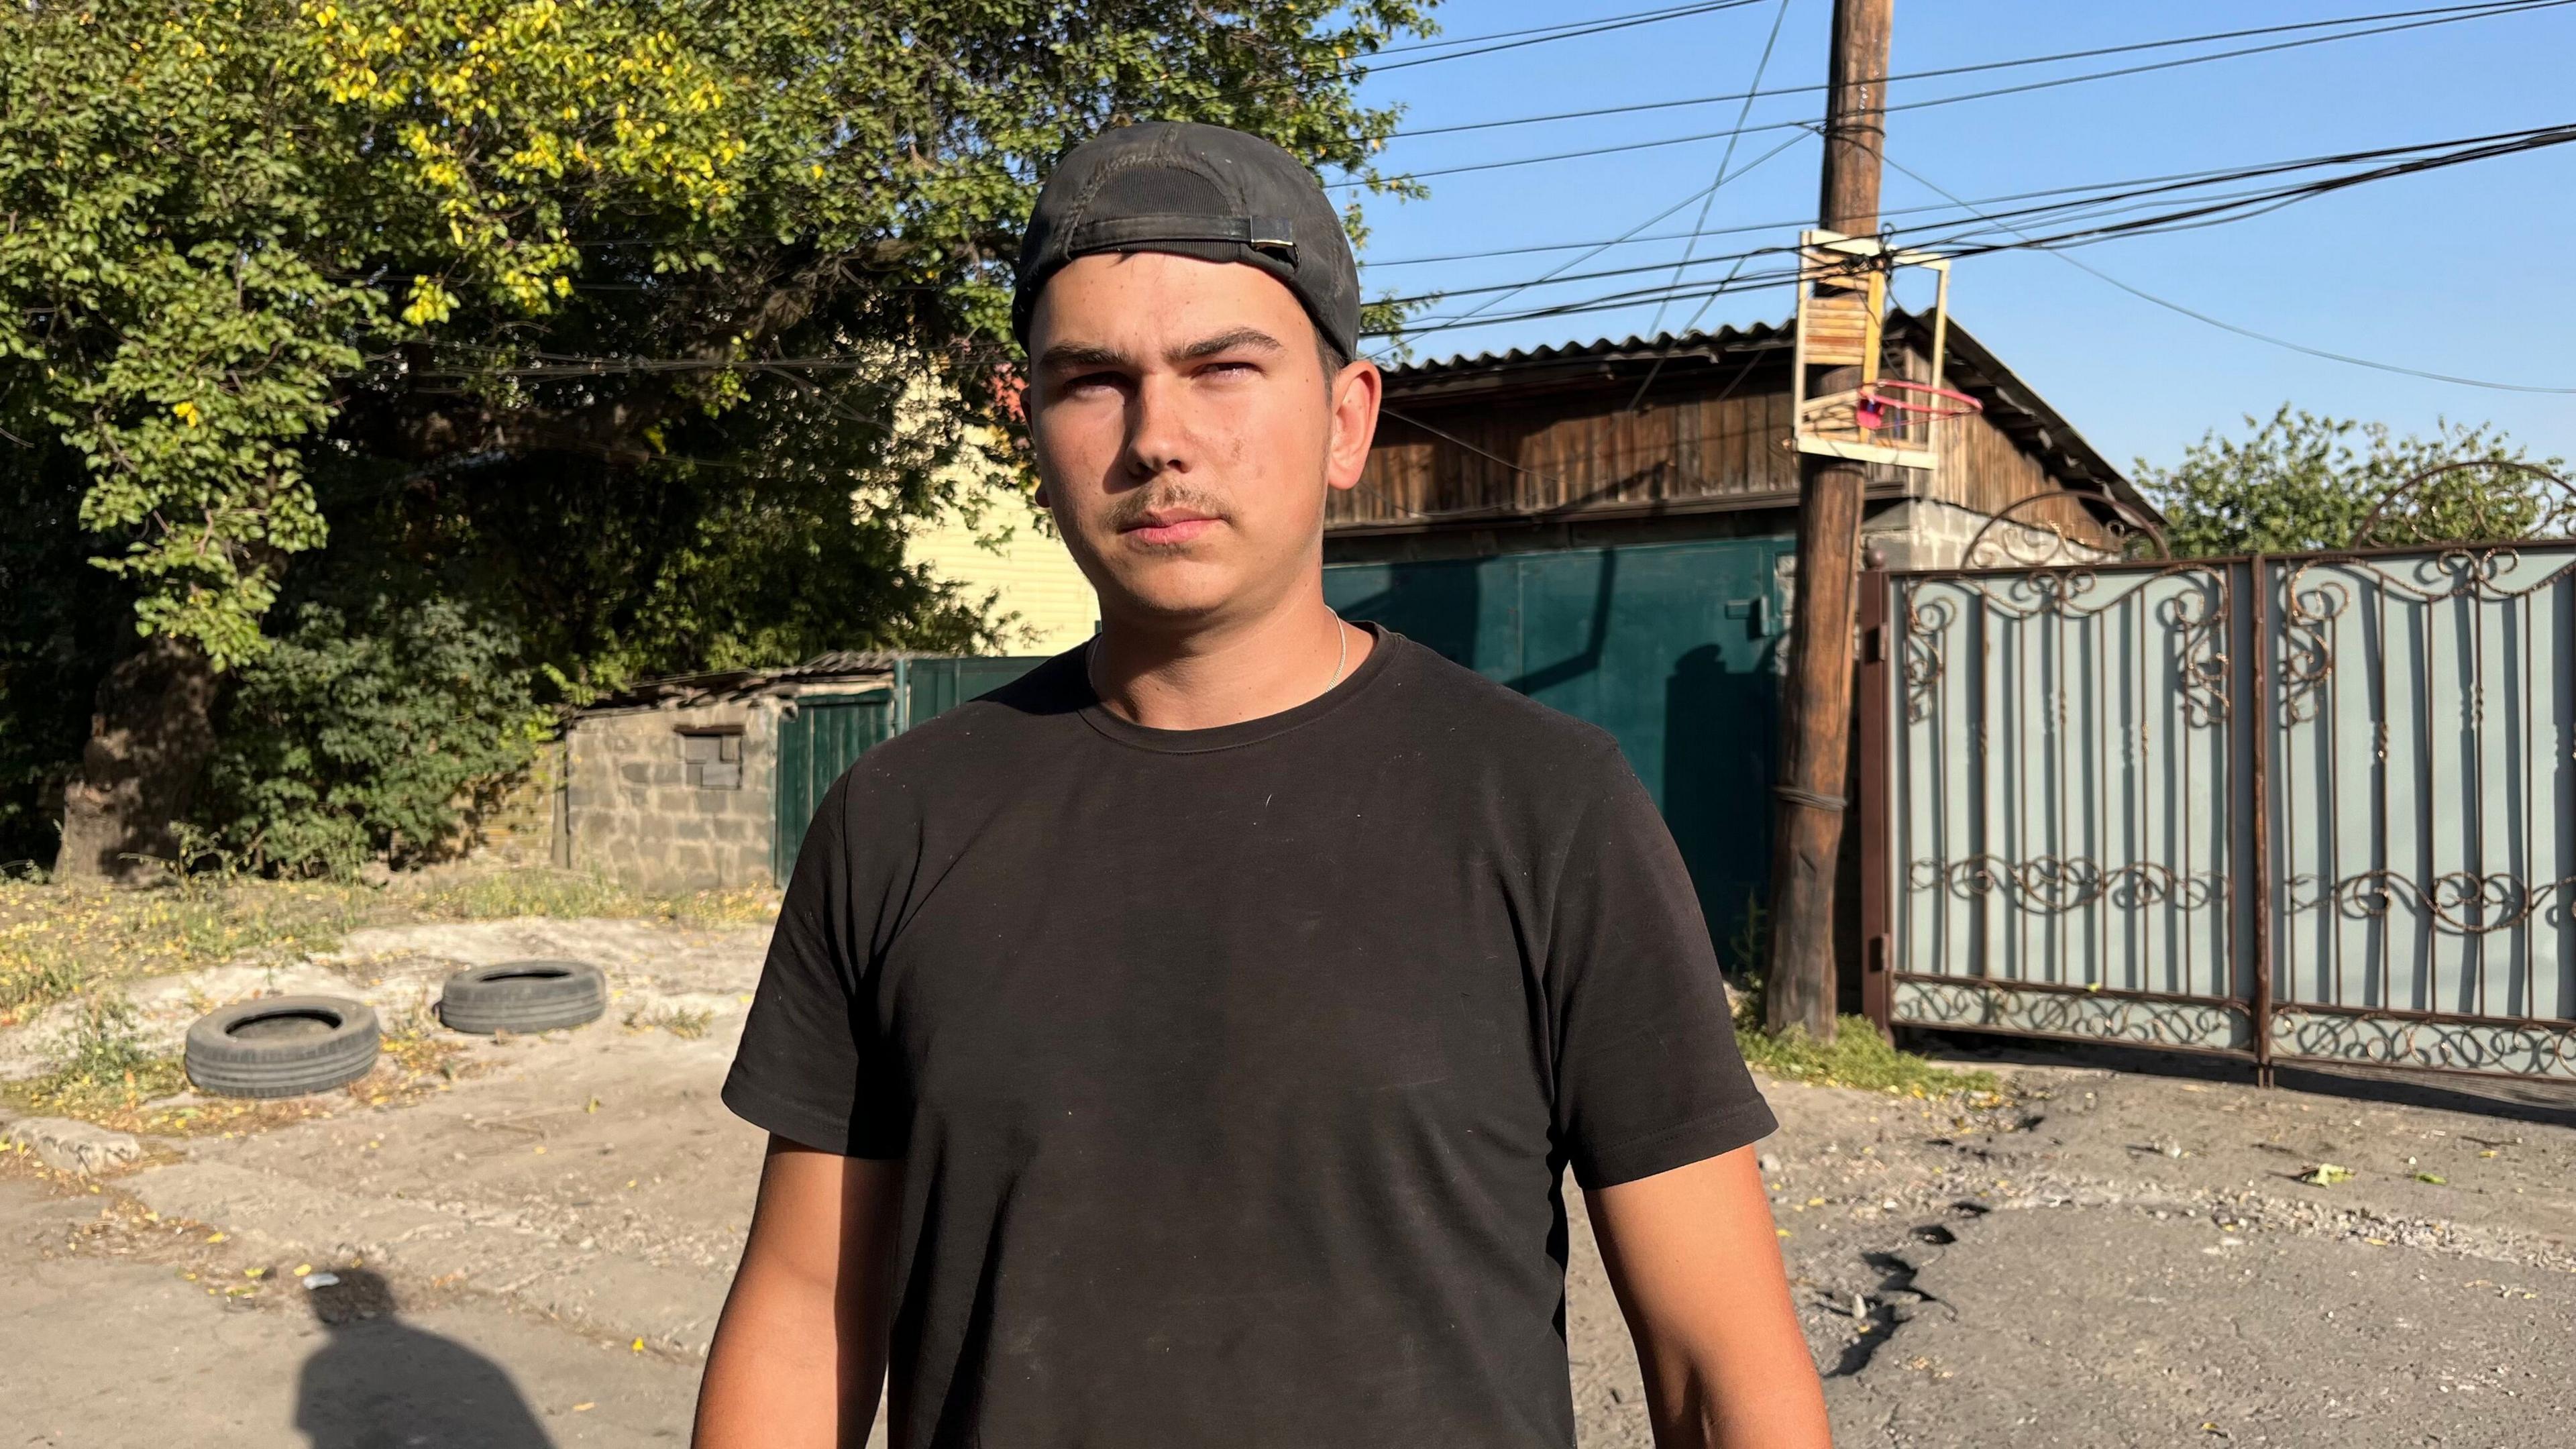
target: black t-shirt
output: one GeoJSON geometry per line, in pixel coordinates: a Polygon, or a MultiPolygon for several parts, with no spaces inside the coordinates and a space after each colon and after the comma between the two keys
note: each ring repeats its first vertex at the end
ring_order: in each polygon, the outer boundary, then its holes
{"type": "MultiPolygon", "coordinates": [[[[1564,1325],[1564,1167],[1589,1188],[1651,1175],[1753,1142],[1775,1124],[1742,1065],[1693,887],[1656,811],[1608,737],[1380,630],[1376,650],[1333,691],[1282,714],[1201,732],[1145,729],[1100,707],[1076,652],[867,753],[827,795],[804,843],[724,1099],[750,1122],[812,1148],[906,1161],[889,1393],[896,1446],[1565,1449],[1574,1442],[1564,1325]]],[[[1748,785],[1744,829],[1765,818],[1748,785]]]]}

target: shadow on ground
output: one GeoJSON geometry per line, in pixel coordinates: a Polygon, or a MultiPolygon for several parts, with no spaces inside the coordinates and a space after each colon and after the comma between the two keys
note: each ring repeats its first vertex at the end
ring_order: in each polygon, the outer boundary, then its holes
{"type": "Polygon", "coordinates": [[[354,1269],[338,1272],[338,1281],[306,1295],[328,1335],[323,1347],[306,1360],[299,1375],[295,1424],[313,1449],[393,1449],[412,1446],[463,1449],[553,1449],[554,1445],[507,1370],[469,1347],[401,1320],[390,1286],[376,1273],[354,1269]]]}
{"type": "MultiPolygon", "coordinates": [[[[2391,1069],[2338,1069],[2285,1063],[2276,1068],[2275,1081],[2280,1088],[2351,1100],[2474,1114],[2539,1125],[2576,1128],[2576,1083],[2391,1069]]],[[[2254,1079],[2251,1063],[2188,1053],[1908,1028],[1901,1031],[1901,1045],[1938,1061],[1968,1065],[2017,1063],[2093,1069],[2187,1081],[2244,1082],[2254,1079]]]]}

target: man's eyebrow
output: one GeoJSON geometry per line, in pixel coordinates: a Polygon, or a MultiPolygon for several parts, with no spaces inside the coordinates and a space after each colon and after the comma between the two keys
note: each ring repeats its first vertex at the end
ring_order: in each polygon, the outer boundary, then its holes
{"type": "Polygon", "coordinates": [[[1171,354],[1174,361],[1198,360],[1242,348],[1271,353],[1284,351],[1285,347],[1279,340],[1257,328],[1245,326],[1199,340],[1171,354]]]}
{"type": "Polygon", "coordinates": [[[1127,360],[1124,355],[1113,349],[1099,345],[1075,343],[1060,343],[1047,348],[1037,361],[1041,368],[1058,369],[1092,366],[1112,366],[1124,364],[1127,360]]]}

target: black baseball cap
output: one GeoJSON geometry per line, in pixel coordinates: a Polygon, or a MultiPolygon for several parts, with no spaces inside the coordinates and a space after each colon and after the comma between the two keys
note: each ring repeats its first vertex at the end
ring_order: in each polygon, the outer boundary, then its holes
{"type": "Polygon", "coordinates": [[[1017,265],[1012,320],[1014,334],[1025,346],[1037,296],[1054,273],[1080,256],[1108,252],[1156,251],[1253,266],[1280,280],[1296,295],[1324,335],[1347,357],[1357,352],[1360,306],[1356,263],[1340,218],[1309,168],[1278,146],[1251,134],[1201,123],[1143,122],[1104,132],[1069,151],[1046,182],[1034,207],[1017,265]]]}

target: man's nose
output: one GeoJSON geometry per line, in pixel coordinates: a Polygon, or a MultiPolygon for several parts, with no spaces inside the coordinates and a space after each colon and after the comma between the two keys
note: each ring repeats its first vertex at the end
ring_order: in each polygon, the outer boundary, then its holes
{"type": "Polygon", "coordinates": [[[1193,449],[1186,397],[1178,379],[1149,374],[1135,388],[1130,406],[1127,448],[1129,471],[1140,480],[1189,471],[1193,449]]]}

